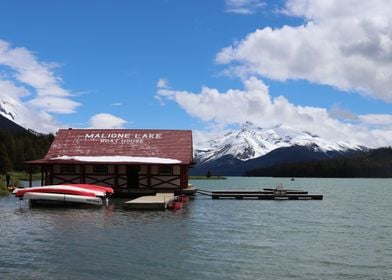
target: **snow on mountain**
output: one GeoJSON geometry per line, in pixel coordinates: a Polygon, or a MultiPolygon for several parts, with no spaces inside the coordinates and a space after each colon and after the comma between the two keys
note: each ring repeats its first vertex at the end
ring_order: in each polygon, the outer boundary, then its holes
{"type": "Polygon", "coordinates": [[[15,108],[13,108],[13,106],[9,101],[4,99],[0,99],[0,114],[9,119],[13,121],[15,121],[15,117],[16,113],[15,112],[15,108]]]}
{"type": "Polygon", "coordinates": [[[318,136],[306,131],[301,131],[284,125],[280,125],[270,128],[262,128],[257,126],[250,122],[246,122],[239,131],[234,132],[230,132],[219,138],[210,140],[197,146],[195,150],[195,158],[197,162],[204,163],[212,161],[227,155],[230,155],[242,161],[246,161],[252,159],[260,157],[276,149],[285,147],[296,146],[305,146],[316,151],[322,152],[356,150],[360,150],[363,148],[357,144],[346,142],[340,142],[336,143],[323,139],[318,136]]]}
{"type": "Polygon", "coordinates": [[[5,96],[1,96],[0,99],[0,115],[1,115],[11,121],[23,127],[27,128],[28,126],[25,120],[29,119],[26,110],[21,104],[17,102],[13,99],[5,96]]]}
{"type": "Polygon", "coordinates": [[[45,112],[34,110],[28,103],[24,103],[20,102],[17,98],[13,98],[4,94],[0,93],[0,117],[3,117],[11,122],[24,129],[36,131],[42,133],[51,133],[57,130],[57,125],[54,120],[53,117],[45,112]]]}

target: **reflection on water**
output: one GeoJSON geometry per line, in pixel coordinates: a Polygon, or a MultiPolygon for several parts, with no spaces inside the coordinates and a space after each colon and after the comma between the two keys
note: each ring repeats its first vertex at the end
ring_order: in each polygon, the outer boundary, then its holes
{"type": "Polygon", "coordinates": [[[359,180],[297,179],[292,182],[288,179],[230,178],[226,180],[191,182],[201,189],[259,189],[273,186],[282,181],[286,187],[298,188],[325,195],[324,201],[295,201],[213,200],[202,195],[191,201],[180,211],[124,211],[121,206],[125,200],[111,200],[110,205],[101,208],[61,209],[29,208],[25,201],[20,202],[12,196],[0,198],[0,275],[3,279],[204,279],[389,279],[392,274],[392,246],[390,240],[392,229],[391,211],[392,197],[390,190],[392,180],[359,180]]]}
{"type": "MultiPolygon", "coordinates": [[[[19,182],[22,188],[26,188],[29,187],[29,181],[22,181],[24,180],[20,181],[19,182]]],[[[37,181],[32,181],[32,186],[41,186],[41,181],[39,180],[35,180],[37,181]]]]}

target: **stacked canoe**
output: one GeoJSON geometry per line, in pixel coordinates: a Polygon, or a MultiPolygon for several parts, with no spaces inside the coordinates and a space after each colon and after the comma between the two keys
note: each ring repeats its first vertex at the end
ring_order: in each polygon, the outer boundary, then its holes
{"type": "Polygon", "coordinates": [[[31,205],[72,205],[96,205],[98,206],[103,205],[107,198],[113,194],[113,190],[112,188],[89,184],[64,184],[62,185],[51,185],[35,187],[14,189],[13,194],[20,199],[29,199],[31,205]]]}

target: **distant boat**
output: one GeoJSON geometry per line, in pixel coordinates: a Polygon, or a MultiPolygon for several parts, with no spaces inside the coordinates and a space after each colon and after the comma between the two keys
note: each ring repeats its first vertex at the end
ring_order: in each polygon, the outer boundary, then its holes
{"type": "Polygon", "coordinates": [[[113,189],[111,188],[87,184],[71,184],[67,185],[50,185],[46,186],[16,189],[12,193],[21,199],[29,199],[31,206],[38,205],[74,205],[78,204],[97,205],[103,205],[105,200],[111,195],[113,194],[113,189]]]}

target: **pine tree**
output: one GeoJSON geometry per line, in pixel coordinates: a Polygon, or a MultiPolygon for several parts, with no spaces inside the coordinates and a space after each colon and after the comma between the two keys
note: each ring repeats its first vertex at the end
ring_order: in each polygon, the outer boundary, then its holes
{"type": "Polygon", "coordinates": [[[0,144],[0,173],[5,173],[11,170],[12,170],[12,165],[11,160],[10,160],[6,149],[4,145],[5,144],[0,144]]]}

